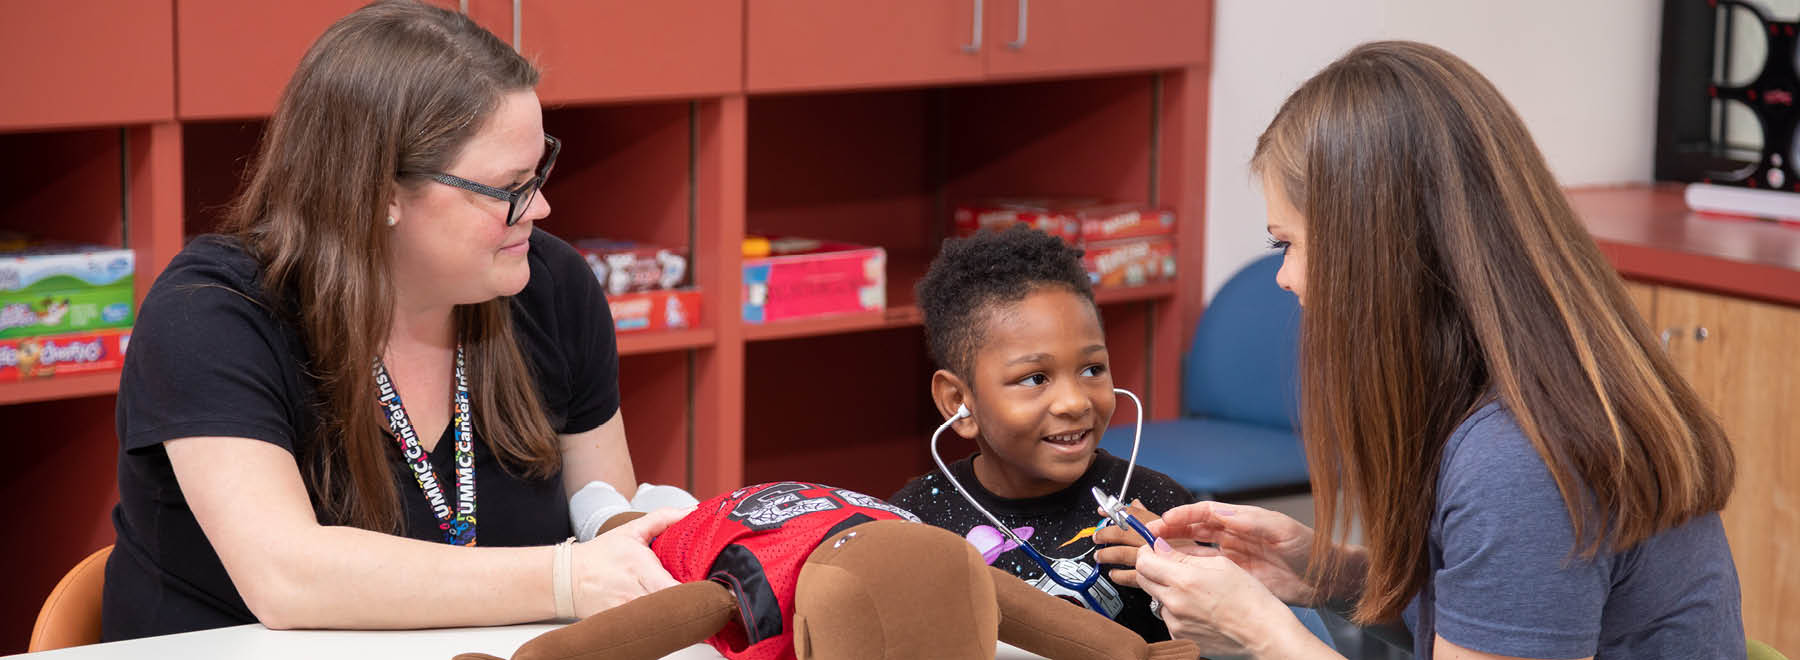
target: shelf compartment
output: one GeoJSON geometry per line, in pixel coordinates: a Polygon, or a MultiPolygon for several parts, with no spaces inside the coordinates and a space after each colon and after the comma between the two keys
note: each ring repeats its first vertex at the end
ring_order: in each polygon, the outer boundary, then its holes
{"type": "Polygon", "coordinates": [[[621,333],[617,335],[618,353],[623,356],[647,354],[712,347],[716,340],[717,334],[713,328],[694,328],[690,329],[621,333]]]}
{"type": "MultiPolygon", "coordinates": [[[[864,332],[918,326],[922,324],[922,314],[916,305],[908,304],[877,312],[812,319],[784,321],[765,324],[745,324],[744,329],[745,338],[750,341],[767,341],[864,332]]],[[[1096,302],[1101,305],[1113,305],[1136,302],[1149,302],[1172,298],[1176,292],[1174,282],[1163,282],[1134,287],[1104,288],[1095,290],[1096,302]]],[[[890,296],[894,296],[894,286],[890,278],[890,296]]],[[[910,291],[910,282],[906,288],[910,291]]]]}
{"type": "Polygon", "coordinates": [[[112,394],[117,392],[121,371],[111,371],[0,383],[0,405],[61,400],[112,394]]]}
{"type": "Polygon", "coordinates": [[[619,364],[620,404],[636,481],[692,487],[693,421],[693,352],[662,352],[623,356],[619,364]]]}
{"type": "Polygon", "coordinates": [[[37,238],[115,246],[124,245],[124,139],[119,128],[0,135],[0,218],[0,230],[22,231],[37,238]]]}
{"type": "Polygon", "coordinates": [[[939,417],[929,395],[929,377],[934,370],[922,336],[916,328],[890,328],[881,331],[753,343],[745,349],[744,484],[793,479],[823,482],[880,497],[888,496],[908,479],[932,468],[925,444],[939,417]]]}
{"type": "Polygon", "coordinates": [[[769,341],[854,333],[917,326],[921,323],[922,317],[917,307],[909,305],[880,311],[810,319],[781,321],[764,324],[747,324],[743,326],[746,341],[769,341]]]}
{"type": "MultiPolygon", "coordinates": [[[[115,399],[111,396],[85,396],[0,407],[0,428],[4,428],[9,459],[0,472],[0,497],[17,504],[8,513],[4,523],[12,530],[29,530],[29,541],[0,545],[0,561],[9,567],[8,599],[0,600],[0,650],[22,652],[44,598],[69,568],[98,548],[113,543],[115,534],[110,513],[118,499],[116,486],[118,445],[114,424],[115,399]]],[[[0,401],[17,403],[9,384],[0,385],[0,401]]],[[[54,378],[31,385],[39,385],[60,379],[54,378]]]]}

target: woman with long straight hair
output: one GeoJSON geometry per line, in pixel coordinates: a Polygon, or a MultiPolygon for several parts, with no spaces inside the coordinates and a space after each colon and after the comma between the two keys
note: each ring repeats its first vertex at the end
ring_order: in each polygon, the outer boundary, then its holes
{"type": "Polygon", "coordinates": [[[118,398],[120,503],[113,514],[118,541],[107,566],[102,637],[113,640],[255,622],[274,628],[406,628],[501,624],[587,615],[672,583],[646,545],[675,516],[654,514],[587,543],[571,544],[570,496],[594,479],[631,491],[634,480],[619,410],[616,345],[604,296],[585,262],[567,245],[533,227],[551,208],[541,192],[561,145],[543,130],[535,69],[506,44],[459,13],[401,0],[372,3],[332,25],[307,52],[280,99],[223,235],[197,237],[167,266],[142,305],[118,398]]]}
{"type": "Polygon", "coordinates": [[[1287,255],[1276,280],[1301,301],[1301,432],[1307,449],[1318,530],[1260,508],[1205,502],[1170,511],[1152,530],[1175,543],[1137,550],[1137,579],[1160,601],[1173,634],[1227,652],[1266,658],[1337,657],[1297,626],[1285,605],[1338,605],[1363,624],[1405,621],[1420,658],[1744,658],[1737,578],[1718,513],[1732,491],[1734,458],[1719,424],[1667,358],[1568,203],[1518,116],[1489,81],[1466,63],[1441,49],[1408,41],[1359,46],[1308,81],[1287,100],[1258,142],[1251,166],[1264,182],[1272,244],[1287,255]],[[1367,545],[1344,543],[1348,521],[1360,522],[1367,545]]]}

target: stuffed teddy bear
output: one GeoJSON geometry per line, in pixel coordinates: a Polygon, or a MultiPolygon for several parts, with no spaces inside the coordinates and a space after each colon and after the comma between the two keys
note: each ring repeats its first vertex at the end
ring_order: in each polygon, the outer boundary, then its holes
{"type": "MultiPolygon", "coordinates": [[[[651,547],[680,585],[630,601],[529,641],[514,654],[513,660],[654,660],[704,640],[730,660],[893,659],[992,660],[999,640],[1053,660],[1193,660],[1199,650],[1188,640],[1148,644],[1135,633],[1098,614],[1038,590],[1006,572],[988,566],[970,543],[954,533],[921,523],[908,512],[859,492],[809,482],[781,482],[751,486],[707,500],[656,538],[651,547]]],[[[610,517],[603,529],[609,529],[642,513],[626,512],[610,517]]],[[[457,660],[499,660],[483,654],[463,654],[457,660]]]]}

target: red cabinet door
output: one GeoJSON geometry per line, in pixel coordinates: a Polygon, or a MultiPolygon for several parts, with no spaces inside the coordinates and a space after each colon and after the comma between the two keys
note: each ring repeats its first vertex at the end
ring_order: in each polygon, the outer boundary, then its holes
{"type": "MultiPolygon", "coordinates": [[[[367,4],[367,0],[181,0],[176,4],[177,58],[179,64],[178,113],[184,119],[254,118],[271,114],[281,93],[308,47],[336,20],[367,4]]],[[[432,0],[432,4],[456,9],[458,0],[432,0]]]]}
{"type": "Polygon", "coordinates": [[[180,117],[192,119],[245,118],[268,116],[307,48],[336,20],[367,3],[363,0],[285,0],[246,2],[239,0],[180,0],[176,6],[177,48],[179,67],[178,105],[180,117]]]}
{"type": "Polygon", "coordinates": [[[0,131],[150,122],[174,117],[174,52],[171,2],[167,0],[58,0],[52,3],[35,0],[0,0],[0,62],[0,124],[0,131]]]}
{"type": "Polygon", "coordinates": [[[988,34],[986,70],[990,77],[1010,77],[1171,68],[1207,61],[1210,57],[1213,3],[1207,0],[987,0],[988,34]]]}
{"type": "MultiPolygon", "coordinates": [[[[519,0],[519,47],[543,72],[538,94],[545,104],[650,98],[712,96],[734,93],[742,89],[743,33],[743,1],[732,0],[519,0]]],[[[510,40],[511,15],[499,21],[477,14],[485,25],[507,25],[508,31],[494,30],[510,40]]]]}
{"type": "Polygon", "coordinates": [[[746,88],[752,92],[937,84],[980,80],[983,72],[977,10],[983,0],[746,0],[746,88]]]}

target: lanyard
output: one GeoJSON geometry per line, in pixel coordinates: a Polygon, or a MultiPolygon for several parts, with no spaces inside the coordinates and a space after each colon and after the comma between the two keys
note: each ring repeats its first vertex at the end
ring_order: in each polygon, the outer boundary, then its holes
{"type": "Polygon", "coordinates": [[[452,404],[456,483],[458,506],[454,514],[449,507],[428,454],[419,442],[416,431],[404,409],[400,398],[387,371],[378,357],[375,362],[374,373],[378,394],[378,402],[389,422],[390,430],[434,513],[445,536],[445,542],[454,545],[476,546],[475,472],[473,462],[472,415],[464,366],[464,353],[460,344],[457,349],[454,374],[455,388],[452,404]]]}

